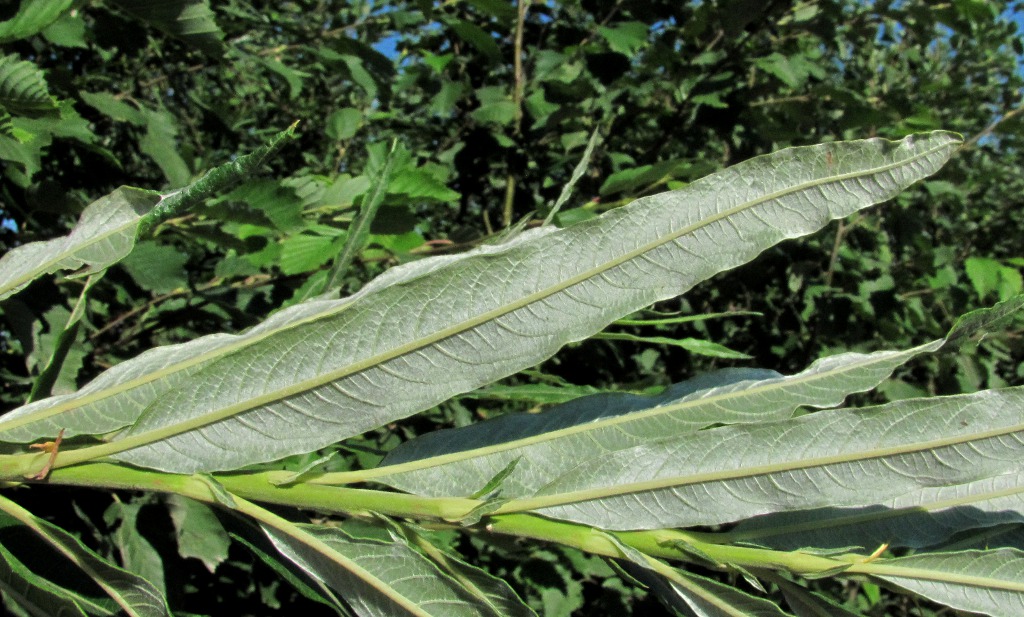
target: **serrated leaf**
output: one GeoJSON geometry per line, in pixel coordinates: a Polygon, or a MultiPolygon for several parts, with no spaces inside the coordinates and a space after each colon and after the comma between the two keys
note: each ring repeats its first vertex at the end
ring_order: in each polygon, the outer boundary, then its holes
{"type": "Polygon", "coordinates": [[[647,23],[635,22],[623,22],[611,27],[599,26],[598,30],[602,37],[606,40],[613,51],[632,58],[640,47],[646,44],[650,28],[647,23]]]}
{"type": "Polygon", "coordinates": [[[740,164],[673,192],[649,197],[568,229],[532,229],[505,243],[484,246],[467,253],[417,261],[390,270],[348,299],[310,301],[281,311],[243,335],[205,337],[186,344],[155,349],[110,370],[72,397],[48,399],[0,418],[0,439],[32,440],[63,428],[72,433],[105,433],[131,426],[107,444],[62,452],[57,464],[111,455],[134,464],[184,472],[224,470],[318,448],[427,408],[449,398],[540,362],[566,343],[590,336],[615,319],[683,291],[721,271],[747,261],[775,242],[819,229],[830,220],[889,197],[942,165],[960,143],[950,133],[932,133],[894,142],[870,140],[791,149],[740,164]]]}
{"type": "Polygon", "coordinates": [[[146,125],[147,112],[125,102],[110,92],[79,92],[79,95],[85,103],[114,120],[126,122],[138,126],[146,125]]]}
{"type": "Polygon", "coordinates": [[[30,243],[10,250],[0,260],[0,299],[7,297],[23,288],[37,277],[60,270],[81,270],[75,274],[84,276],[107,268],[127,255],[134,247],[136,231],[142,218],[159,202],[160,196],[153,192],[127,187],[123,187],[89,205],[70,234],[53,240],[30,243]]]}
{"type": "Polygon", "coordinates": [[[189,182],[191,175],[191,169],[178,152],[177,136],[178,130],[176,119],[167,111],[162,109],[157,111],[149,111],[145,114],[146,122],[146,133],[139,141],[139,150],[148,156],[158,165],[172,187],[181,187],[189,182]]]}
{"type": "Polygon", "coordinates": [[[223,38],[224,34],[217,25],[214,14],[209,5],[208,0],[112,0],[112,2],[133,16],[172,36],[176,37],[208,54],[215,56],[222,54],[224,50],[223,38]]]}
{"type": "Polygon", "coordinates": [[[138,242],[133,251],[120,263],[139,286],[154,293],[166,293],[188,286],[187,273],[184,267],[189,257],[172,246],[158,243],[154,241],[138,242]]]}
{"type": "Polygon", "coordinates": [[[281,252],[279,262],[279,266],[285,275],[291,275],[315,270],[329,261],[338,253],[338,244],[335,238],[305,233],[301,233],[290,236],[281,242],[281,252]]]}
{"type": "Polygon", "coordinates": [[[955,609],[996,616],[1014,617],[1024,613],[1024,552],[1012,549],[998,549],[987,551],[968,551],[952,553],[924,554],[887,560],[880,564],[871,564],[873,574],[876,578],[955,609]]]}
{"type": "Polygon", "coordinates": [[[0,58],[0,105],[10,113],[27,115],[56,114],[59,110],[59,106],[55,98],[50,95],[45,78],[41,70],[31,62],[21,60],[16,55],[5,55],[0,58]]]}
{"type": "Polygon", "coordinates": [[[39,32],[55,21],[73,4],[73,0],[48,0],[44,2],[29,0],[23,0],[18,11],[12,18],[0,23],[0,44],[4,44],[31,36],[39,32]]]}
{"type": "Polygon", "coordinates": [[[369,617],[397,617],[402,615],[450,617],[490,615],[500,617],[533,614],[521,601],[518,607],[502,602],[502,609],[519,608],[513,612],[498,612],[497,607],[485,605],[452,578],[438,569],[436,565],[402,541],[382,542],[355,539],[338,529],[299,524],[298,528],[316,541],[304,542],[275,528],[264,526],[264,530],[281,553],[309,574],[339,592],[358,615],[369,617]]]}
{"type": "Polygon", "coordinates": [[[501,51],[496,41],[489,33],[479,26],[469,21],[453,18],[444,20],[449,28],[461,39],[475,48],[491,63],[498,62],[501,58],[501,51]]]}

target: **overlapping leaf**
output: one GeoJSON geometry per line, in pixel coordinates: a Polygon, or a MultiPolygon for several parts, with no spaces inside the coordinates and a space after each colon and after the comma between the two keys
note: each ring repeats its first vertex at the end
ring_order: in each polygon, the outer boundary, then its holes
{"type": "Polygon", "coordinates": [[[348,300],[307,302],[281,312],[244,335],[208,337],[185,345],[153,350],[106,373],[77,394],[16,412],[0,421],[0,439],[29,440],[66,428],[74,432],[101,433],[129,426],[111,445],[63,453],[65,462],[112,454],[123,461],[173,471],[224,470],[317,448],[405,416],[539,362],[567,343],[593,334],[613,320],[660,299],[674,296],[716,273],[745,262],[773,243],[818,229],[828,221],[887,198],[940,167],[960,143],[954,135],[939,132],[893,142],[870,140],[791,149],[748,161],[673,192],[653,196],[565,230],[531,230],[504,244],[482,247],[468,254],[425,260],[394,269],[348,300]]]}
{"type": "Polygon", "coordinates": [[[83,275],[103,270],[127,255],[134,245],[136,233],[140,220],[161,198],[156,193],[127,187],[123,187],[90,204],[82,214],[78,223],[69,235],[48,241],[31,243],[12,249],[0,258],[0,300],[17,292],[37,277],[60,270],[81,270],[76,274],[83,275]]]}
{"type": "Polygon", "coordinates": [[[1,498],[3,512],[0,516],[0,525],[12,524],[17,521],[25,525],[77,567],[107,593],[123,612],[131,617],[170,617],[170,612],[166,601],[157,589],[145,580],[102,559],[78,539],[62,529],[44,520],[37,518],[12,502],[1,498]]]}
{"type": "Polygon", "coordinates": [[[798,375],[785,377],[771,371],[751,369],[728,369],[677,384],[656,397],[620,394],[600,394],[576,399],[538,415],[513,415],[459,429],[434,432],[400,446],[385,459],[385,465],[363,476],[410,492],[435,496],[460,494],[470,488],[478,488],[514,460],[519,460],[513,473],[502,484],[502,496],[507,498],[529,496],[584,461],[650,442],[697,431],[715,424],[747,423],[788,418],[801,405],[826,407],[838,404],[850,393],[871,389],[914,355],[939,348],[943,341],[936,342],[904,352],[880,352],[873,354],[842,354],[819,361],[798,375]]]}
{"type": "Polygon", "coordinates": [[[112,601],[99,601],[57,584],[40,576],[27,567],[5,547],[0,546],[0,590],[8,601],[22,607],[31,615],[53,615],[85,617],[89,615],[113,616],[117,613],[116,606],[112,601]]]}
{"type": "Polygon", "coordinates": [[[73,0],[49,0],[45,2],[34,2],[27,0],[22,2],[16,14],[9,19],[0,23],[0,44],[4,44],[30,36],[39,32],[56,20],[73,4],[73,0]]]}
{"type": "Polygon", "coordinates": [[[1024,459],[1024,426],[1019,415],[1024,402],[1024,386],[942,398],[906,400],[876,408],[826,411],[792,420],[716,428],[623,450],[595,459],[579,460],[577,467],[540,489],[535,497],[510,502],[501,511],[535,510],[547,516],[613,529],[637,529],[718,524],[766,513],[831,506],[838,507],[875,504],[924,487],[961,484],[1017,470],[1024,459]]]}
{"type": "Polygon", "coordinates": [[[316,526],[300,526],[301,530],[316,540],[315,544],[302,542],[294,536],[270,527],[263,528],[280,552],[309,574],[342,594],[355,613],[364,617],[394,617],[407,615],[421,617],[482,617],[528,617],[534,615],[533,611],[515,597],[505,583],[480,571],[474,583],[477,593],[472,592],[454,578],[444,573],[428,559],[401,541],[383,542],[352,538],[340,530],[316,526]]]}
{"type": "Polygon", "coordinates": [[[224,50],[223,38],[224,34],[218,26],[208,0],[113,0],[115,4],[139,19],[144,21],[164,32],[180,39],[211,55],[220,55],[224,50]]]}
{"type": "Polygon", "coordinates": [[[55,98],[50,95],[45,78],[37,66],[30,62],[21,60],[15,55],[0,56],[0,108],[12,113],[29,115],[57,113],[59,107],[55,98]]]}
{"type": "Polygon", "coordinates": [[[919,354],[934,351],[951,341],[956,342],[991,328],[1024,306],[1024,295],[990,308],[975,311],[959,319],[946,338],[908,350],[868,354],[846,353],[820,360],[801,373],[786,378],[771,371],[747,369],[725,370],[672,386],[657,397],[616,394],[601,394],[580,398],[538,414],[512,415],[458,429],[438,431],[403,444],[387,456],[383,466],[371,472],[359,472],[360,479],[375,479],[409,492],[433,496],[468,494],[484,485],[514,461],[518,461],[512,473],[502,481],[501,492],[503,498],[527,497],[577,466],[581,460],[601,459],[614,452],[700,430],[715,424],[751,423],[788,418],[798,406],[830,407],[839,404],[849,394],[874,388],[899,366],[919,354]]]}
{"type": "Polygon", "coordinates": [[[891,546],[920,548],[935,545],[967,530],[1024,522],[1024,473],[1011,472],[970,482],[948,486],[921,488],[864,508],[828,508],[768,515],[745,521],[729,534],[729,540],[754,543],[778,549],[789,550],[805,547],[832,548],[856,546],[868,551],[885,543],[891,546]]]}
{"type": "Polygon", "coordinates": [[[996,616],[1016,617],[1024,613],[1024,552],[1012,549],[999,549],[984,551],[967,551],[951,553],[922,554],[887,560],[882,564],[871,564],[877,578],[956,609],[996,616]]]}

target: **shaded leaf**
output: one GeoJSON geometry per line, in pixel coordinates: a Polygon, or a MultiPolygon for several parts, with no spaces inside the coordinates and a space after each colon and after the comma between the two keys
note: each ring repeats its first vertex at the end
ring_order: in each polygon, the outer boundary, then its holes
{"type": "Polygon", "coordinates": [[[15,55],[0,56],[0,105],[10,113],[27,115],[56,114],[60,108],[56,99],[50,95],[45,78],[37,66],[31,62],[21,60],[15,55]]]}
{"type": "Polygon", "coordinates": [[[53,240],[29,243],[10,250],[0,260],[0,299],[15,293],[37,277],[60,270],[79,270],[76,274],[82,276],[102,270],[119,261],[131,251],[135,242],[135,234],[141,220],[161,199],[155,192],[123,187],[89,205],[70,234],[53,240]]]}
{"type": "Polygon", "coordinates": [[[154,293],[166,293],[188,286],[185,267],[188,257],[172,246],[150,241],[138,242],[133,250],[121,263],[139,286],[154,293]]]}
{"type": "Polygon", "coordinates": [[[310,579],[310,575],[293,563],[287,558],[270,547],[265,550],[245,538],[232,534],[232,538],[241,543],[306,598],[330,607],[339,615],[351,615],[348,610],[327,586],[318,580],[310,579]]]}
{"type": "Polygon", "coordinates": [[[0,544],[0,588],[6,600],[13,602],[35,616],[66,615],[100,615],[104,616],[117,614],[117,606],[107,598],[105,601],[87,597],[66,587],[61,586],[35,573],[4,547],[0,544]]]}
{"type": "Polygon", "coordinates": [[[171,617],[165,600],[158,590],[145,580],[104,560],[67,532],[44,520],[37,518],[9,500],[0,497],[0,517],[6,521],[15,520],[28,527],[95,582],[131,617],[171,617]]]}
{"type": "Polygon", "coordinates": [[[151,496],[144,496],[127,502],[117,500],[112,503],[104,514],[104,521],[108,527],[115,530],[109,536],[118,553],[122,567],[126,570],[135,574],[155,587],[162,595],[166,595],[166,582],[162,558],[152,544],[140,531],[138,522],[141,509],[151,501],[151,496]]]}
{"type": "Polygon", "coordinates": [[[937,544],[965,531],[1024,521],[1024,476],[1016,471],[970,482],[941,487],[927,487],[905,493],[879,503],[860,508],[828,508],[768,515],[744,521],[728,534],[732,541],[750,542],[774,548],[789,550],[810,546],[822,548],[839,547],[854,547],[869,551],[884,543],[897,547],[923,548],[937,544]]]}
{"type": "Polygon", "coordinates": [[[175,529],[179,555],[184,558],[198,558],[211,573],[227,559],[230,545],[230,538],[214,512],[210,507],[202,503],[174,494],[166,496],[170,517],[175,529]]]}
{"type": "Polygon", "coordinates": [[[968,551],[953,553],[923,554],[887,560],[882,564],[870,564],[876,578],[956,609],[996,616],[1013,617],[1024,613],[1024,552],[1012,549],[1000,549],[987,551],[968,551]]]}
{"type": "Polygon", "coordinates": [[[499,605],[486,606],[450,576],[440,571],[437,566],[402,541],[382,542],[353,538],[338,529],[303,525],[298,527],[315,541],[307,543],[271,527],[264,526],[264,530],[281,553],[311,575],[339,592],[359,616],[395,617],[405,615],[449,617],[490,615],[501,617],[533,614],[521,601],[517,606],[504,601],[499,605]]]}
{"type": "Polygon", "coordinates": [[[214,14],[210,8],[208,0],[112,0],[113,3],[135,17],[174,37],[178,38],[210,55],[218,56],[224,52],[223,38],[224,34],[217,25],[214,14]]]}
{"type": "Polygon", "coordinates": [[[18,11],[12,18],[0,23],[0,45],[31,36],[41,31],[56,20],[73,4],[73,0],[48,0],[44,2],[29,0],[23,0],[18,11]]]}

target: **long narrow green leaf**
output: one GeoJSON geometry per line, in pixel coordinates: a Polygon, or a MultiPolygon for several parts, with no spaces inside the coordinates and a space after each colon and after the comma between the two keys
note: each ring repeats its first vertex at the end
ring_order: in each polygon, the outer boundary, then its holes
{"type": "Polygon", "coordinates": [[[54,615],[69,616],[77,615],[83,617],[88,615],[113,616],[118,612],[115,604],[109,600],[105,603],[92,598],[88,598],[77,592],[59,585],[37,574],[27,567],[5,547],[0,546],[0,593],[34,617],[50,617],[54,615]]]}
{"type": "Polygon", "coordinates": [[[736,588],[708,578],[687,572],[676,570],[670,573],[671,578],[665,578],[649,570],[637,566],[626,569],[630,574],[646,585],[667,605],[685,615],[689,614],[698,617],[785,617],[789,615],[770,601],[756,597],[736,588]]]}
{"type": "Polygon", "coordinates": [[[296,526],[316,540],[316,544],[302,542],[297,538],[265,525],[265,531],[280,552],[312,576],[322,581],[340,593],[358,615],[369,617],[428,616],[447,617],[472,616],[513,617],[534,615],[521,601],[518,606],[502,600],[500,611],[494,604],[481,602],[454,579],[441,571],[431,562],[402,541],[382,542],[353,538],[338,529],[307,525],[296,526]],[[352,568],[362,569],[362,576],[353,575],[352,568]],[[372,585],[368,583],[371,578],[376,582],[372,585]]]}
{"type": "Polygon", "coordinates": [[[365,479],[373,479],[410,492],[434,496],[451,495],[481,486],[517,457],[521,461],[502,487],[503,498],[527,497],[584,461],[670,437],[696,432],[712,425],[746,423],[789,418],[799,406],[829,407],[841,403],[848,394],[874,388],[896,368],[918,354],[938,349],[943,344],[943,340],[902,352],[850,353],[823,359],[797,375],[785,377],[771,371],[748,369],[727,369],[675,385],[657,397],[617,394],[600,394],[577,399],[538,414],[509,415],[463,428],[434,432],[401,445],[385,458],[384,466],[359,474],[365,479]]]}
{"type": "Polygon", "coordinates": [[[71,313],[57,338],[57,342],[49,360],[34,383],[26,402],[31,402],[51,395],[53,386],[57,381],[68,354],[76,340],[81,320],[85,314],[86,300],[91,287],[103,277],[102,272],[88,278],[71,313]]]}
{"type": "Polygon", "coordinates": [[[955,535],[969,530],[1013,523],[1024,523],[1024,474],[1017,471],[962,484],[939,487],[927,487],[905,493],[876,505],[859,508],[829,508],[773,514],[744,521],[725,536],[723,540],[748,542],[778,549],[789,550],[812,546],[819,548],[857,547],[869,551],[884,543],[894,547],[922,548],[940,543],[955,535]]]}
{"type": "Polygon", "coordinates": [[[278,552],[271,546],[264,548],[256,545],[248,539],[233,534],[234,539],[250,550],[257,557],[274,571],[298,592],[308,599],[330,608],[338,615],[342,617],[350,617],[351,613],[339,598],[324,584],[318,580],[310,579],[308,574],[278,552]]]}
{"type": "Polygon", "coordinates": [[[370,190],[366,193],[359,211],[351,225],[344,245],[331,268],[321,292],[326,292],[339,288],[354,258],[366,245],[369,238],[371,225],[387,193],[392,177],[399,142],[395,140],[379,169],[370,171],[374,177],[370,190]]]}
{"type": "Polygon", "coordinates": [[[535,497],[509,502],[498,513],[531,510],[548,516],[613,529],[638,529],[726,523],[768,513],[828,506],[840,507],[872,505],[925,487],[961,484],[1018,470],[1024,458],[1024,424],[1019,413],[1024,404],[1024,386],[942,398],[906,400],[870,409],[826,411],[792,420],[716,428],[646,444],[593,459],[581,459],[577,467],[540,489],[535,497]]]}
{"type": "Polygon", "coordinates": [[[0,300],[20,290],[37,277],[60,270],[84,269],[76,274],[85,275],[105,269],[128,254],[134,245],[137,228],[141,219],[160,201],[158,193],[127,187],[122,187],[90,204],[83,212],[78,223],[69,235],[47,241],[35,242],[14,248],[0,258],[0,300]]]}
{"type": "Polygon", "coordinates": [[[21,409],[0,420],[0,439],[31,440],[67,427],[69,433],[103,433],[131,425],[110,444],[62,453],[58,465],[110,455],[135,464],[172,471],[224,470],[315,449],[416,412],[548,358],[564,344],[593,334],[615,319],[683,291],[721,271],[744,263],[775,242],[814,231],[829,221],[885,199],[939,168],[961,142],[953,134],[938,132],[894,141],[870,140],[791,149],[742,163],[673,192],[653,196],[567,229],[535,228],[508,242],[456,256],[432,258],[393,269],[345,301],[310,301],[282,311],[244,335],[207,337],[185,345],[156,349],[113,369],[76,394],[21,409]]]}
{"type": "Polygon", "coordinates": [[[0,497],[0,516],[16,520],[30,529],[86,574],[116,602],[129,617],[170,617],[170,611],[163,596],[145,580],[105,561],[67,532],[44,520],[38,518],[8,499],[0,497]]]}
{"type": "Polygon", "coordinates": [[[859,617],[857,613],[852,612],[837,604],[831,599],[807,589],[776,575],[769,578],[778,585],[791,611],[799,617],[859,617]]]}
{"type": "Polygon", "coordinates": [[[887,560],[882,564],[870,564],[876,578],[956,609],[995,616],[1015,617],[1024,614],[1024,552],[1009,549],[986,551],[967,551],[955,553],[923,554],[887,560]]]}

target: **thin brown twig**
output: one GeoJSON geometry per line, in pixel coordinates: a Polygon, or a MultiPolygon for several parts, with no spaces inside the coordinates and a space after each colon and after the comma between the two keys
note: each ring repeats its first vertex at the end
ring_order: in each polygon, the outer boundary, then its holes
{"type": "MultiPolygon", "coordinates": [[[[531,0],[518,0],[517,7],[517,19],[514,37],[514,77],[512,95],[515,111],[513,131],[516,138],[520,137],[522,132],[523,106],[523,101],[525,89],[525,72],[523,64],[523,42],[526,18],[531,0]]],[[[506,178],[506,188],[502,216],[502,227],[509,227],[512,223],[514,212],[515,186],[516,179],[510,170],[506,178]]]]}
{"type": "Polygon", "coordinates": [[[994,121],[984,129],[969,140],[962,146],[962,150],[970,149],[976,147],[979,141],[985,137],[992,134],[1001,124],[1019,115],[1024,112],[1024,104],[1008,112],[994,121]]]}

